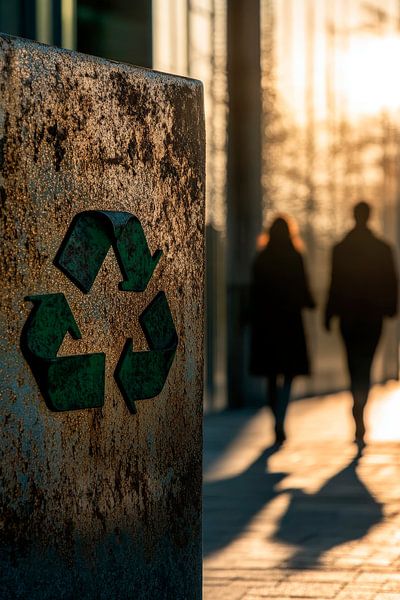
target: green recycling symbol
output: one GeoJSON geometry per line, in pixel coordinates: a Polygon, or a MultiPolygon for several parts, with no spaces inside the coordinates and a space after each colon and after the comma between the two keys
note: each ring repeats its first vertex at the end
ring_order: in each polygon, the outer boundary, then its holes
{"type": "MultiPolygon", "coordinates": [[[[21,348],[49,409],[55,411],[63,411],[101,407],[104,403],[105,375],[105,353],[99,353],[58,357],[57,354],[68,331],[74,339],[81,339],[81,334],[67,300],[63,292],[28,296],[24,299],[33,302],[33,308],[24,326],[21,336],[21,348]]],[[[131,213],[111,211],[86,211],[75,215],[53,263],[84,293],[89,293],[96,277],[110,248],[114,250],[123,278],[118,287],[123,291],[144,292],[162,254],[160,249],[151,255],[140,221],[131,213]]],[[[160,291],[138,318],[150,350],[134,352],[132,339],[127,339],[114,373],[114,377],[130,411],[136,413],[135,401],[153,398],[162,391],[177,349],[178,337],[165,293],[160,291]]]]}

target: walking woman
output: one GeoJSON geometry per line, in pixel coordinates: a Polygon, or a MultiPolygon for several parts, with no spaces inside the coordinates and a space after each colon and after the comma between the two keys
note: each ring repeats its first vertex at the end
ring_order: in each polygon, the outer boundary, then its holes
{"type": "Polygon", "coordinates": [[[250,371],[254,375],[267,377],[268,402],[275,420],[275,443],[281,445],[286,439],[284,424],[293,378],[297,375],[309,375],[309,362],[301,310],[305,308],[314,308],[315,304],[311,294],[304,266],[303,257],[299,250],[299,241],[293,234],[286,218],[278,217],[273,222],[269,232],[269,239],[265,248],[259,252],[254,261],[252,271],[251,302],[251,324],[252,334],[250,371]]]}

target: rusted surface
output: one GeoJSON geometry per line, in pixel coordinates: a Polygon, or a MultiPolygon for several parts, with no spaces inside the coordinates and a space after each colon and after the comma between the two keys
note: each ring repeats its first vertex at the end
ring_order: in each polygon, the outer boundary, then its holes
{"type": "Polygon", "coordinates": [[[200,523],[203,283],[204,140],[201,84],[190,81],[3,36],[0,40],[1,210],[1,398],[0,498],[1,516],[0,579],[4,597],[55,598],[155,598],[188,599],[200,597],[200,523]],[[105,403],[102,408],[56,413],[49,411],[19,347],[20,335],[31,308],[24,296],[64,293],[83,338],[76,340],[67,335],[57,356],[106,353],[105,403]],[[151,253],[163,251],[144,293],[118,290],[121,274],[114,252],[110,249],[89,293],[84,295],[52,262],[75,214],[89,210],[126,211],[139,218],[151,253]],[[135,351],[149,350],[138,318],[161,290],[168,300],[179,341],[174,361],[160,396],[136,404],[137,414],[131,414],[112,375],[127,339],[132,337],[135,351]]]}

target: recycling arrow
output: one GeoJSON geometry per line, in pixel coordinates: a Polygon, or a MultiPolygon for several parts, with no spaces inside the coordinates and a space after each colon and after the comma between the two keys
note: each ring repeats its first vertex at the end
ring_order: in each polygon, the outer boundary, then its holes
{"type": "MultiPolygon", "coordinates": [[[[30,296],[26,298],[34,305],[21,334],[21,348],[49,408],[56,411],[101,407],[104,402],[105,372],[105,353],[57,357],[58,352],[68,331],[74,339],[80,339],[81,333],[63,293],[30,296]]],[[[144,291],[162,254],[160,250],[150,253],[142,227],[138,219],[129,213],[113,211],[86,211],[75,215],[53,263],[84,293],[89,292],[109,250],[112,246],[124,279],[119,286],[122,291],[144,291]]],[[[136,413],[135,401],[152,398],[162,391],[177,349],[178,339],[168,302],[164,292],[159,292],[139,318],[149,347],[148,351],[134,352],[132,339],[127,340],[114,374],[115,378],[130,411],[136,413]]]]}
{"type": "Polygon", "coordinates": [[[131,413],[136,413],[135,401],[154,397],[160,393],[164,385],[174,358],[178,342],[178,338],[166,296],[163,292],[159,292],[139,317],[139,321],[144,332],[150,351],[138,352],[133,352],[133,343],[131,338],[127,340],[115,372],[115,378],[131,413]]]}
{"type": "Polygon", "coordinates": [[[127,212],[107,211],[86,211],[78,214],[73,220],[62,245],[54,261],[55,265],[67,275],[79,289],[85,293],[89,292],[111,246],[113,247],[119,266],[124,278],[119,286],[121,290],[139,292],[144,291],[162,254],[161,250],[157,250],[151,255],[140,221],[133,215],[127,212]]]}
{"type": "Polygon", "coordinates": [[[100,407],[104,404],[105,363],[105,353],[57,357],[57,353],[68,331],[74,339],[81,339],[81,334],[64,294],[60,293],[51,294],[27,296],[26,300],[33,302],[34,306],[22,331],[21,338],[21,347],[27,361],[30,366],[48,406],[51,410],[59,411],[100,407]]]}

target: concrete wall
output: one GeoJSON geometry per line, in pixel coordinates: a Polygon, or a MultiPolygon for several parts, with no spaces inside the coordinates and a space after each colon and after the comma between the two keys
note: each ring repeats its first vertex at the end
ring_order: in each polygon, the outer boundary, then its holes
{"type": "MultiPolygon", "coordinates": [[[[201,448],[203,312],[204,133],[201,83],[2,36],[0,40],[1,210],[1,305],[0,574],[2,598],[83,598],[188,599],[201,597],[201,448]],[[67,334],[51,366],[62,356],[105,353],[105,393],[103,407],[57,412],[48,408],[39,386],[51,385],[44,374],[41,381],[30,353],[20,349],[27,342],[33,303],[26,296],[63,293],[81,333],[81,340],[67,334]],[[53,262],[75,216],[85,211],[126,211],[139,218],[151,255],[159,249],[163,252],[144,292],[118,290],[118,283],[124,279],[112,248],[108,253],[89,293],[85,293],[53,262]],[[136,414],[132,414],[115,380],[115,369],[128,338],[133,338],[133,351],[150,350],[138,318],[160,290],[165,293],[179,341],[163,390],[155,398],[136,401],[136,414]]],[[[65,402],[80,396],[73,374],[63,393],[65,402]]],[[[50,327],[46,343],[54,343],[58,331],[50,327]]],[[[43,341],[39,333],[34,343],[43,341]]]]}

